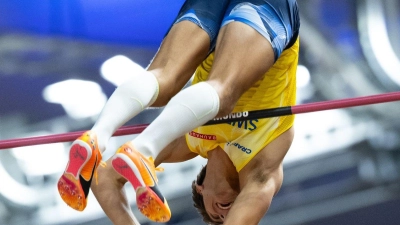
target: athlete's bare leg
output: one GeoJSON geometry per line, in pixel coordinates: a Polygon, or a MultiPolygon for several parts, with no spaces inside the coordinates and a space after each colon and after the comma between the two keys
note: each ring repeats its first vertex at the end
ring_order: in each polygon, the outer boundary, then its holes
{"type": "Polygon", "coordinates": [[[270,42],[253,28],[241,22],[231,22],[223,27],[219,33],[213,65],[209,76],[209,80],[191,86],[176,95],[168,104],[160,115],[140,134],[131,142],[140,152],[156,157],[161,150],[176,138],[181,136],[192,129],[202,125],[213,118],[218,115],[223,116],[231,112],[241,95],[263,76],[267,70],[273,65],[275,56],[270,42]]]}
{"type": "Polygon", "coordinates": [[[156,106],[164,106],[175,94],[181,90],[193,74],[196,68],[208,54],[210,43],[210,38],[208,34],[196,24],[187,21],[183,21],[174,25],[163,41],[159,50],[150,64],[148,68],[148,72],[143,71],[142,74],[132,74],[132,78],[117,88],[106,104],[98,119],[92,129],[98,136],[98,144],[101,152],[103,152],[109,139],[116,130],[147,107],[151,105],[156,106]],[[186,45],[190,42],[190,46],[186,45]]]}
{"type": "Polygon", "coordinates": [[[220,98],[220,105],[219,116],[223,116],[230,113],[241,95],[251,87],[255,82],[259,80],[274,63],[274,52],[270,43],[267,39],[250,26],[240,22],[232,22],[221,28],[218,36],[213,66],[210,72],[208,81],[217,91],[220,98]]]}
{"type": "Polygon", "coordinates": [[[210,39],[207,33],[197,25],[191,22],[186,21],[182,21],[173,26],[173,27],[164,40],[158,52],[148,68],[148,71],[152,72],[157,78],[160,88],[159,96],[153,106],[164,106],[174,95],[180,91],[190,78],[199,64],[205,59],[209,51],[210,43],[210,39]]]}
{"type": "MultiPolygon", "coordinates": [[[[174,25],[164,40],[158,52],[149,67],[149,71],[144,70],[132,75],[132,77],[117,88],[107,102],[94,126],[87,132],[80,137],[72,144],[66,170],[60,178],[58,184],[59,194],[64,201],[73,208],[80,211],[85,209],[87,202],[91,180],[102,158],[101,153],[105,151],[108,141],[118,128],[152,104],[157,106],[164,105],[176,93],[185,85],[194,72],[196,68],[207,55],[210,47],[210,38],[208,34],[196,24],[187,21],[183,21],[174,25]],[[83,157],[77,157],[75,153],[79,153],[83,157]],[[190,42],[190,47],[186,46],[190,42]]],[[[151,153],[143,151],[144,155],[150,155],[151,153]]]]}

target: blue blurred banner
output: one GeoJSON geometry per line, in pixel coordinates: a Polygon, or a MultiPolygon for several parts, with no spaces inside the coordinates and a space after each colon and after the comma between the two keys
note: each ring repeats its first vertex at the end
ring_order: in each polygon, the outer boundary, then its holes
{"type": "Polygon", "coordinates": [[[64,36],[106,42],[117,42],[121,44],[153,46],[159,45],[162,39],[178,12],[184,0],[162,1],[158,0],[120,0],[118,1],[106,0],[3,0],[0,3],[0,33],[18,32],[54,36],[64,36]]]}

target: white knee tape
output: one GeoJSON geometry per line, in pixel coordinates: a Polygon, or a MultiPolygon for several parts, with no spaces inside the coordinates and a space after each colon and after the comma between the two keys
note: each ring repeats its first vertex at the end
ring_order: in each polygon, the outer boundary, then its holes
{"type": "Polygon", "coordinates": [[[205,123],[209,120],[214,118],[217,114],[219,110],[219,97],[217,92],[209,83],[205,82],[201,82],[190,87],[183,90],[180,94],[176,96],[171,100],[170,104],[178,104],[187,108],[193,113],[197,120],[201,121],[206,120],[205,123]]]}
{"type": "Polygon", "coordinates": [[[141,111],[153,104],[156,100],[158,96],[159,92],[159,84],[156,78],[153,73],[147,71],[143,71],[145,72],[139,74],[135,74],[132,78],[123,84],[124,85],[123,89],[128,95],[132,100],[136,100],[142,107],[141,111]]]}
{"type": "Polygon", "coordinates": [[[205,82],[201,82],[185,89],[172,98],[160,115],[140,134],[132,142],[141,152],[147,155],[157,156],[159,152],[175,139],[196,128],[204,124],[215,117],[219,110],[219,97],[215,89],[209,84],[205,82]]]}
{"type": "Polygon", "coordinates": [[[146,73],[147,77],[145,78],[152,79],[154,83],[154,86],[156,89],[148,105],[149,106],[151,106],[157,99],[159,92],[159,84],[157,79],[153,73],[147,71],[146,73]]]}

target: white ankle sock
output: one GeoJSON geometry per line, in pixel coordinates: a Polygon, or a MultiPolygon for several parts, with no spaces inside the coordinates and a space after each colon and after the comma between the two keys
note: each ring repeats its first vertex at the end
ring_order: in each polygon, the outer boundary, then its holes
{"type": "Polygon", "coordinates": [[[116,130],[153,103],[156,99],[159,91],[159,87],[157,79],[151,72],[143,71],[144,73],[136,74],[117,88],[108,100],[92,130],[97,134],[99,147],[101,152],[104,151],[109,140],[116,130]]]}
{"type": "Polygon", "coordinates": [[[219,110],[219,97],[217,92],[211,85],[206,82],[201,82],[185,89],[172,98],[160,115],[140,134],[132,141],[133,146],[146,156],[151,156],[156,157],[161,150],[174,140],[195,128],[202,125],[215,117],[219,110]]]}

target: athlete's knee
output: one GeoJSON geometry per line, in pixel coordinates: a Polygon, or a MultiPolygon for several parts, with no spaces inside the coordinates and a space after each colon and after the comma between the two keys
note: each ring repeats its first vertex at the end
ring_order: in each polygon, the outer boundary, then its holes
{"type": "Polygon", "coordinates": [[[159,92],[157,98],[152,104],[151,106],[156,107],[162,107],[166,105],[170,100],[170,99],[178,92],[174,91],[174,87],[171,81],[168,80],[162,73],[162,69],[156,69],[158,70],[154,70],[148,71],[154,74],[154,75],[157,81],[159,89],[159,92]]]}
{"type": "Polygon", "coordinates": [[[158,97],[154,103],[151,105],[154,107],[162,107],[168,104],[168,103],[177,93],[178,92],[175,88],[171,81],[168,81],[164,79],[160,79],[162,80],[159,80],[160,90],[159,96],[158,97]]]}
{"type": "Polygon", "coordinates": [[[236,101],[231,97],[233,96],[226,96],[228,95],[221,94],[220,97],[220,106],[219,111],[217,117],[220,117],[225,116],[231,113],[233,110],[236,103],[236,101]]]}
{"type": "Polygon", "coordinates": [[[225,82],[221,82],[216,80],[211,80],[207,82],[214,88],[214,89],[218,95],[219,99],[219,108],[218,112],[217,117],[224,116],[232,112],[236,103],[237,99],[236,95],[237,95],[232,88],[226,86],[225,82]]]}
{"type": "Polygon", "coordinates": [[[170,101],[172,97],[171,97],[168,95],[161,95],[163,96],[159,96],[155,102],[150,106],[152,107],[163,107],[170,101]]]}

